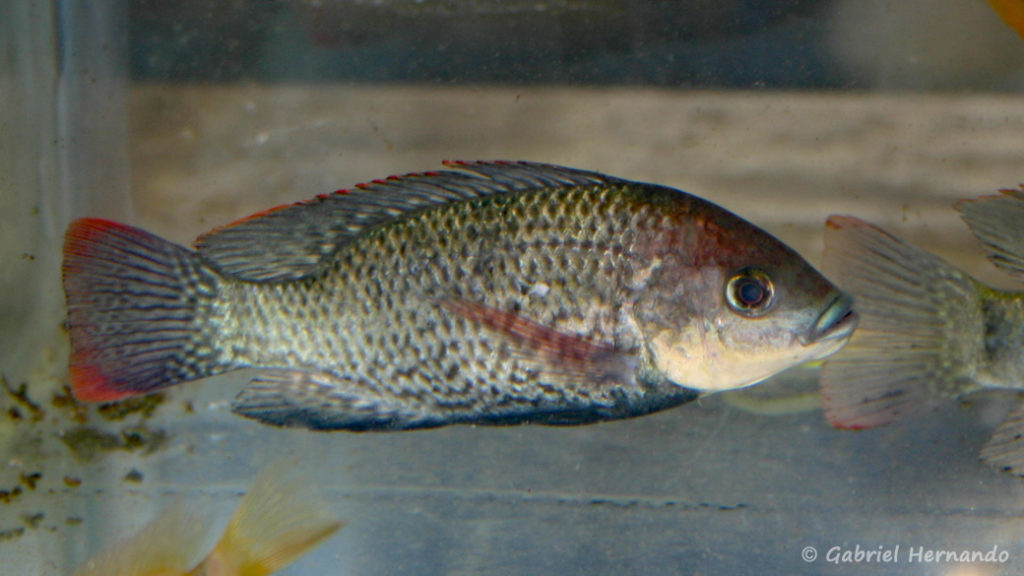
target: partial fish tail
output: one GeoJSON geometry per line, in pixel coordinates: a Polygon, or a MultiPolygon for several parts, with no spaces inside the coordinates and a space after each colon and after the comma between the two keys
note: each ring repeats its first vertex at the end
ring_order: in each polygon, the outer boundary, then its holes
{"type": "Polygon", "coordinates": [[[933,255],[916,248],[862,220],[845,216],[831,216],[826,225],[823,273],[854,296],[854,308],[860,316],[860,324],[845,349],[826,360],[821,376],[822,400],[827,420],[835,427],[853,429],[880,426],[926,410],[943,397],[958,396],[974,387],[965,371],[973,364],[984,341],[984,325],[980,292],[983,287],[960,270],[933,255]]]}
{"type": "Polygon", "coordinates": [[[190,513],[183,501],[177,500],[137,533],[129,538],[109,545],[77,569],[73,576],[131,576],[164,574],[169,575],[183,575],[199,562],[210,537],[209,519],[201,515],[190,513]]]}
{"type": "Polygon", "coordinates": [[[65,234],[63,276],[72,349],[69,366],[72,388],[77,398],[84,401],[103,402],[151,392],[186,381],[202,378],[231,369],[216,362],[216,347],[211,345],[203,330],[218,288],[219,278],[196,253],[141,230],[111,221],[87,218],[74,221],[65,234]]]}
{"type": "MultiPolygon", "coordinates": [[[[1024,215],[1024,184],[1015,189],[1004,189],[999,196],[987,196],[958,202],[956,208],[973,233],[984,245],[990,261],[1019,280],[1024,280],[1024,236],[1021,232],[1020,224],[1024,215]]],[[[988,464],[1024,477],[1024,404],[1020,404],[996,429],[992,437],[982,450],[981,457],[988,464]]],[[[1024,383],[1021,378],[1019,359],[1003,360],[999,376],[993,379],[995,383],[1007,388],[1020,388],[1024,383]]],[[[1006,7],[1016,5],[1016,28],[1024,36],[1024,2],[1000,2],[1006,7]]],[[[1019,326],[1021,322],[1019,307],[1013,318],[1004,316],[999,323],[1008,326],[1019,326]]],[[[1009,348],[1016,348],[1009,337],[1002,345],[1009,348]]],[[[1012,300],[1005,300],[1006,307],[1013,310],[1012,300]]]]}
{"type": "Polygon", "coordinates": [[[256,480],[240,504],[227,529],[214,549],[197,572],[212,574],[247,576],[263,576],[275,573],[315,547],[342,527],[343,523],[336,517],[313,483],[299,470],[294,462],[283,460],[270,465],[256,480]]]}

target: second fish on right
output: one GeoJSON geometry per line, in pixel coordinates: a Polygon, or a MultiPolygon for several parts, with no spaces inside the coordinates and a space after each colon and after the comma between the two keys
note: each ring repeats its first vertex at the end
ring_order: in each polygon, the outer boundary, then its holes
{"type": "MultiPolygon", "coordinates": [[[[953,265],[865,221],[849,216],[831,216],[826,223],[823,273],[855,297],[854,307],[862,319],[847,347],[825,363],[821,376],[822,400],[827,420],[836,428],[861,429],[884,425],[928,410],[946,398],[955,398],[983,388],[1024,390],[1024,292],[1002,291],[984,285],[953,265]]],[[[992,263],[1024,282],[1024,184],[1017,190],[1003,190],[1001,195],[961,201],[955,205],[975,236],[982,242],[992,263]]],[[[994,466],[1024,476],[1024,404],[1019,405],[999,427],[981,452],[981,459],[994,466]]]]}

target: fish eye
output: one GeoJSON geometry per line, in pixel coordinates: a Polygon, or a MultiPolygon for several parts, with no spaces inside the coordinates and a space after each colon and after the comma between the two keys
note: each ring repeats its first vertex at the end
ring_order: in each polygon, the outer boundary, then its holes
{"type": "Polygon", "coordinates": [[[725,289],[727,302],[734,311],[746,317],[756,317],[766,313],[770,309],[774,299],[774,287],[768,274],[761,270],[754,268],[744,268],[733,275],[728,281],[725,289]]]}

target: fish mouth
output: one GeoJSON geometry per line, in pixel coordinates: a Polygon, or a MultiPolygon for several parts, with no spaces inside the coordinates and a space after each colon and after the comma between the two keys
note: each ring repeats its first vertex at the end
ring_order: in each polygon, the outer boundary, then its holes
{"type": "Polygon", "coordinates": [[[852,308],[853,298],[846,294],[840,294],[834,298],[806,333],[799,338],[805,346],[827,340],[846,339],[857,326],[858,316],[852,308]]]}

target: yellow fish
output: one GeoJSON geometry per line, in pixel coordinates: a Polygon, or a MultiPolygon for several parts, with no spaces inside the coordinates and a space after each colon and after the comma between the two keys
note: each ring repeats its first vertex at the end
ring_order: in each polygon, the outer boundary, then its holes
{"type": "Polygon", "coordinates": [[[988,0],[989,3],[1006,24],[1013,29],[1024,39],[1024,1],[1020,0],[988,0]]]}
{"type": "Polygon", "coordinates": [[[182,501],[174,503],[135,535],[102,551],[79,568],[74,576],[265,576],[277,572],[344,526],[331,511],[314,484],[289,461],[272,464],[257,478],[237,509],[227,528],[212,551],[203,556],[210,534],[209,520],[189,511],[182,501]]]}

